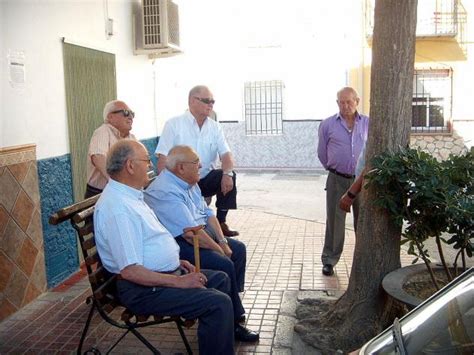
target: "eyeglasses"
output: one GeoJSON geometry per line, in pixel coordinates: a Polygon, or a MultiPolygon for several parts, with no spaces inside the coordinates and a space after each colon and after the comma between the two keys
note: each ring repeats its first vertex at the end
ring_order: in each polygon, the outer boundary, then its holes
{"type": "Polygon", "coordinates": [[[215,100],[213,99],[206,98],[194,97],[194,98],[207,105],[211,104],[213,105],[215,104],[215,100]]]}
{"type": "Polygon", "coordinates": [[[151,160],[150,158],[146,159],[142,159],[136,158],[131,160],[139,161],[143,161],[149,163],[147,164],[151,164],[151,160]]]}
{"type": "Polygon", "coordinates": [[[132,119],[133,118],[135,117],[135,113],[133,111],[129,110],[122,109],[120,110],[113,111],[111,112],[112,114],[123,113],[121,114],[125,117],[129,117],[130,115],[132,119]]]}
{"type": "Polygon", "coordinates": [[[198,159],[194,161],[188,161],[180,162],[183,164],[191,164],[198,165],[200,164],[200,160],[198,159]]]}

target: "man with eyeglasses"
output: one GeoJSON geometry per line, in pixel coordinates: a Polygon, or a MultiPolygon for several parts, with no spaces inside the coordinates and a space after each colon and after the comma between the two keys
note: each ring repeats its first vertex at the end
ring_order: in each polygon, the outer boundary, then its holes
{"type": "Polygon", "coordinates": [[[128,106],[125,102],[118,100],[114,100],[107,103],[104,107],[103,113],[104,123],[98,128],[94,132],[89,145],[87,164],[87,182],[85,198],[93,196],[102,192],[108,181],[109,177],[106,171],[106,159],[108,150],[113,144],[122,139],[127,138],[136,140],[135,136],[130,133],[132,126],[135,114],[128,106]]]}
{"type": "Polygon", "coordinates": [[[225,236],[229,237],[238,236],[238,232],[230,229],[225,221],[229,209],[237,209],[236,175],[233,169],[234,165],[231,152],[221,127],[218,123],[211,118],[215,101],[211,92],[206,86],[195,86],[190,90],[188,98],[189,110],[183,114],[167,121],[165,125],[157,147],[155,153],[158,158],[157,168],[158,174],[165,168],[167,155],[171,148],[177,145],[189,145],[198,153],[201,163],[199,186],[204,197],[210,197],[216,195],[217,218],[225,236]],[[221,168],[217,169],[219,159],[221,163],[221,168]]]}
{"type": "Polygon", "coordinates": [[[241,324],[245,319],[243,306],[238,292],[243,292],[245,282],[246,250],[245,244],[232,238],[226,239],[212,209],[208,207],[201,193],[198,183],[200,179],[199,170],[201,166],[199,157],[191,147],[184,145],[177,145],[168,152],[166,167],[157,177],[144,192],[144,200],[149,205],[165,228],[173,235],[180,248],[180,258],[195,264],[195,259],[192,233],[184,233],[185,228],[203,226],[197,233],[199,240],[201,266],[206,269],[216,270],[225,272],[230,278],[231,287],[230,296],[233,304],[234,334],[236,340],[248,342],[253,342],[259,340],[259,334],[248,329],[241,324]]]}
{"type": "Polygon", "coordinates": [[[160,222],[154,213],[143,200],[143,189],[149,182],[147,173],[150,163],[147,150],[140,142],[124,138],[112,146],[107,157],[107,169],[110,179],[95,206],[94,218],[95,236],[99,255],[106,270],[117,275],[116,288],[120,301],[135,314],[145,314],[179,316],[189,319],[199,319],[197,335],[200,354],[234,354],[234,335],[233,306],[229,296],[230,280],[224,272],[202,269],[199,273],[192,264],[179,258],[179,247],[174,238],[160,222]]]}

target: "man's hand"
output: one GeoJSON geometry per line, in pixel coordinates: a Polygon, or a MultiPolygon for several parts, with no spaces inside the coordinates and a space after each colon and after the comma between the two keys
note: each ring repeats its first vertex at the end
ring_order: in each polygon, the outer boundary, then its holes
{"type": "Polygon", "coordinates": [[[353,202],[353,198],[352,200],[347,194],[347,191],[341,198],[339,202],[339,207],[343,210],[348,213],[351,211],[351,206],[353,202]]]}
{"type": "Polygon", "coordinates": [[[192,273],[195,272],[195,266],[190,263],[189,261],[185,260],[180,260],[180,264],[181,268],[185,270],[187,274],[188,273],[192,273]]]}
{"type": "Polygon", "coordinates": [[[197,273],[193,272],[195,273],[191,273],[180,276],[180,288],[205,288],[206,282],[207,284],[207,279],[205,275],[201,273],[197,273]]]}
{"type": "Polygon", "coordinates": [[[226,256],[230,258],[231,258],[232,252],[232,251],[228,244],[224,243],[219,243],[219,244],[225,255],[226,256]]]}
{"type": "Polygon", "coordinates": [[[221,181],[221,190],[223,194],[224,195],[225,195],[233,189],[233,180],[231,176],[224,174],[223,175],[221,181]]]}

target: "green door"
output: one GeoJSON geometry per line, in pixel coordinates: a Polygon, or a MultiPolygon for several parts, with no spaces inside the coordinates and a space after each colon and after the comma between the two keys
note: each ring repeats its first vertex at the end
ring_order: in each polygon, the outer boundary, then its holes
{"type": "Polygon", "coordinates": [[[86,171],[87,153],[90,140],[95,129],[103,123],[103,109],[106,102],[116,99],[117,93],[116,86],[115,55],[101,51],[63,42],[64,69],[69,138],[73,181],[74,197],[76,202],[83,199],[87,180],[86,171]]]}

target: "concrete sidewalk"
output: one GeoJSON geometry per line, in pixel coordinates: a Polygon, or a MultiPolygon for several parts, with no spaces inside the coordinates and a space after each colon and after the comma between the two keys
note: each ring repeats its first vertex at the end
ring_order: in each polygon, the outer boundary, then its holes
{"type": "MultiPolygon", "coordinates": [[[[260,341],[256,344],[236,343],[236,354],[315,354],[315,350],[301,342],[292,330],[295,322],[294,311],[298,298],[313,297],[334,297],[339,295],[347,288],[354,246],[354,234],[350,227],[346,229],[346,240],[344,253],[331,278],[321,275],[320,257],[324,239],[325,219],[324,174],[281,173],[274,174],[240,173],[238,177],[239,199],[239,210],[230,212],[228,218],[230,226],[240,231],[239,239],[247,245],[247,263],[246,286],[242,297],[247,313],[247,327],[260,332],[260,341]]],[[[0,323],[0,353],[67,354],[75,352],[89,307],[84,301],[90,292],[84,274],[80,272],[57,288],[44,294],[22,310],[0,323]]],[[[144,334],[165,354],[185,353],[184,347],[180,342],[179,333],[174,329],[165,325],[144,330],[144,334]]],[[[103,351],[120,335],[117,330],[95,317],[84,348],[94,345],[103,351]]],[[[127,354],[148,353],[147,349],[132,336],[128,335],[113,353],[127,354]]],[[[186,332],[193,348],[197,351],[196,325],[186,332]]],[[[403,264],[409,263],[411,259],[403,255],[403,264]]]]}

